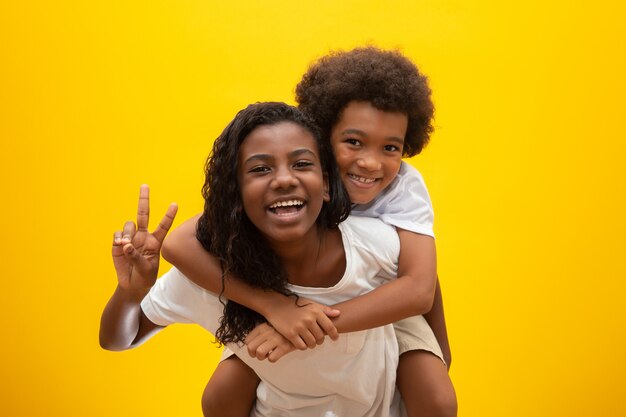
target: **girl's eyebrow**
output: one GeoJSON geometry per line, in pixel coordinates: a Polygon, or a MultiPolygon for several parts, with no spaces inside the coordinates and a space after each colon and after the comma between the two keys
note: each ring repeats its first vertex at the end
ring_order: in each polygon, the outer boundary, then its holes
{"type": "Polygon", "coordinates": [[[270,154],[255,154],[247,158],[244,162],[244,164],[258,160],[261,161],[269,161],[274,159],[274,156],[270,154]]]}
{"type": "MultiPolygon", "coordinates": [[[[350,128],[343,131],[342,130],[342,134],[355,134],[365,137],[369,136],[363,131],[362,131],[358,129],[350,128]]],[[[392,136],[385,138],[400,145],[404,145],[404,139],[400,137],[392,136]]]]}
{"type": "MultiPolygon", "coordinates": [[[[298,148],[288,153],[288,157],[292,158],[301,156],[302,155],[310,155],[318,160],[319,158],[315,152],[308,148],[298,148]]],[[[275,158],[275,156],[271,154],[254,154],[244,161],[244,164],[254,161],[262,161],[264,162],[269,161],[273,161],[275,158]]]]}
{"type": "Polygon", "coordinates": [[[318,159],[318,155],[310,149],[308,148],[300,148],[293,151],[288,154],[291,157],[298,157],[305,154],[310,155],[315,158],[318,159]]]}

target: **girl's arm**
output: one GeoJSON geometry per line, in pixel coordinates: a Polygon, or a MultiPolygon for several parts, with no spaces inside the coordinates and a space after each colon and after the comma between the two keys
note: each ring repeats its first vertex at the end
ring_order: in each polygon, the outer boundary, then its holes
{"type": "Polygon", "coordinates": [[[222,294],[221,269],[219,261],[205,249],[196,238],[196,226],[199,215],[188,220],[174,230],[165,241],[163,247],[163,257],[178,268],[186,276],[204,289],[245,306],[264,316],[276,330],[291,342],[298,349],[312,348],[323,342],[325,335],[329,335],[333,340],[339,336],[330,317],[338,316],[339,312],[321,304],[312,302],[301,298],[296,302],[294,298],[285,296],[279,293],[254,288],[231,276],[226,275],[222,294]]]}
{"type": "Polygon", "coordinates": [[[114,293],[104,309],[101,319],[100,332],[99,338],[101,347],[107,350],[116,351],[126,350],[137,346],[150,337],[162,328],[151,322],[143,313],[140,306],[141,301],[148,292],[138,291],[130,291],[118,285],[114,293]]]}
{"type": "Polygon", "coordinates": [[[137,216],[137,225],[131,221],[125,223],[123,231],[115,231],[112,250],[113,261],[117,276],[118,284],[116,289],[106,306],[101,317],[100,336],[100,344],[104,349],[117,351],[132,348],[148,338],[162,327],[149,321],[142,311],[140,305],[141,301],[156,281],[158,270],[161,245],[175,217],[177,209],[175,204],[170,205],[166,214],[157,228],[153,233],[148,233],[149,207],[149,189],[147,185],[141,185],[137,216]]]}

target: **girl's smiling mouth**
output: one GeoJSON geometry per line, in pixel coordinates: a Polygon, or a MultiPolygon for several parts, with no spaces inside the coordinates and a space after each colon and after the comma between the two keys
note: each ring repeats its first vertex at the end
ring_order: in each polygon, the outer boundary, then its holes
{"type": "Polygon", "coordinates": [[[289,199],[291,200],[278,201],[272,204],[268,207],[269,211],[279,216],[292,216],[298,213],[302,209],[305,204],[304,200],[296,199],[289,199]]]}

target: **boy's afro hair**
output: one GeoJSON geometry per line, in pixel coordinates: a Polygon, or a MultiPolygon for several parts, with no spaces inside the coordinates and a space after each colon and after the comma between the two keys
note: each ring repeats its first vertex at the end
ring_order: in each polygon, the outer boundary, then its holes
{"type": "Polygon", "coordinates": [[[344,108],[352,101],[366,101],[381,111],[402,112],[408,116],[408,124],[403,153],[403,157],[410,157],[420,153],[428,142],[433,129],[432,123],[434,112],[434,106],[431,99],[431,91],[426,78],[409,59],[397,51],[384,50],[370,46],[347,51],[332,52],[312,64],[296,88],[296,100],[301,110],[309,114],[320,127],[328,140],[333,127],[338,121],[344,108]]]}

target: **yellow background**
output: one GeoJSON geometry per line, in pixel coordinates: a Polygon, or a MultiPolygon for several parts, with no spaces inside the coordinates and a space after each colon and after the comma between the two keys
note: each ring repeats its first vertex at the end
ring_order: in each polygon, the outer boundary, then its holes
{"type": "Polygon", "coordinates": [[[208,334],[193,326],[172,327],[135,351],[114,354],[100,349],[97,342],[99,315],[116,282],[109,256],[111,233],[134,215],[139,184],[151,184],[153,217],[161,216],[170,200],[180,203],[179,222],[201,209],[202,164],[213,140],[238,109],[255,100],[293,100],[293,88],[310,62],[331,50],[366,44],[400,48],[429,75],[437,107],[436,132],[424,153],[411,161],[423,172],[434,201],[439,262],[453,356],[451,375],[457,390],[461,417],[544,416],[615,416],[623,414],[623,378],[626,371],[624,326],[625,138],[624,122],[626,15],[622,1],[526,1],[513,5],[495,0],[258,2],[186,1],[3,1],[0,7],[0,96],[2,260],[2,287],[0,306],[0,416],[200,416],[199,396],[216,362],[217,353],[208,334]]]}

